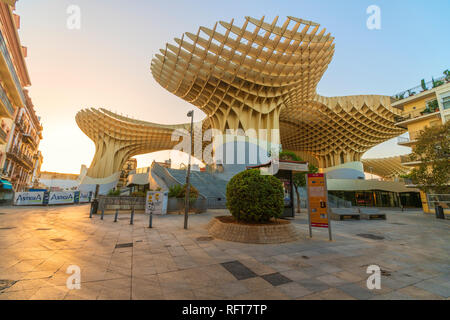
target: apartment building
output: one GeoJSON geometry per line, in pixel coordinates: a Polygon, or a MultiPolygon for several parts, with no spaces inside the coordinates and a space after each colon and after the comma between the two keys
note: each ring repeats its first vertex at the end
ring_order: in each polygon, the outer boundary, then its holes
{"type": "MultiPolygon", "coordinates": [[[[408,137],[402,136],[398,137],[398,145],[414,148],[418,137],[424,128],[443,124],[450,120],[450,78],[447,71],[445,76],[427,83],[423,81],[421,85],[415,88],[410,89],[397,95],[398,101],[394,102],[392,106],[401,110],[401,115],[398,119],[397,126],[408,129],[408,137]]],[[[434,213],[434,203],[430,200],[430,196],[421,191],[421,199],[423,208],[426,213],[434,213]]],[[[412,167],[417,167],[420,163],[412,159],[409,155],[401,156],[401,161],[402,165],[412,167]]]]}
{"type": "Polygon", "coordinates": [[[15,7],[15,1],[0,1],[0,175],[0,201],[12,198],[11,191],[21,191],[31,186],[33,175],[36,171],[36,166],[40,167],[43,158],[38,149],[42,133],[42,126],[26,89],[31,83],[25,60],[27,56],[27,48],[21,45],[18,31],[20,27],[20,17],[14,13],[15,7]]]}

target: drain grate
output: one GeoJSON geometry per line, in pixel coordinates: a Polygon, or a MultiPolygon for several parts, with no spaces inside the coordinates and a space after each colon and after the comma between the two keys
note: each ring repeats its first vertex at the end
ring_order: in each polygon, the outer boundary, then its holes
{"type": "Polygon", "coordinates": [[[60,238],[54,238],[49,240],[56,242],[62,242],[67,240],[60,238]]]}
{"type": "Polygon", "coordinates": [[[229,261],[231,262],[225,262],[220,264],[228,271],[238,280],[243,280],[256,277],[259,276],[251,270],[240,262],[238,261],[229,261]]]}
{"type": "Polygon", "coordinates": [[[214,238],[209,236],[204,236],[196,238],[196,241],[210,241],[214,240],[214,238]]]}
{"type": "Polygon", "coordinates": [[[115,248],[122,248],[133,247],[133,243],[124,243],[120,244],[116,244],[115,248]]]}
{"type": "Polygon", "coordinates": [[[373,240],[382,240],[385,238],[383,237],[372,234],[357,234],[357,236],[364,238],[365,238],[373,240]]]}
{"type": "Polygon", "coordinates": [[[51,230],[53,229],[47,228],[38,228],[35,230],[40,231],[44,231],[51,230]]]}
{"type": "MultiPolygon", "coordinates": [[[[380,266],[380,271],[381,275],[386,276],[391,276],[391,271],[384,269],[380,266]]],[[[361,266],[361,267],[366,268],[369,266],[373,265],[377,265],[377,263],[373,262],[375,263],[366,264],[361,266]]]]}
{"type": "Polygon", "coordinates": [[[279,273],[273,273],[275,274],[270,274],[261,276],[262,278],[274,286],[277,286],[292,282],[292,280],[279,273]]]}
{"type": "Polygon", "coordinates": [[[4,280],[0,279],[0,291],[2,291],[10,287],[16,283],[18,281],[12,280],[4,280]]]}
{"type": "Polygon", "coordinates": [[[0,230],[7,230],[14,229],[17,227],[0,227],[0,230]]]}
{"type": "Polygon", "coordinates": [[[391,276],[391,272],[387,270],[381,269],[381,275],[386,276],[391,276]]]}

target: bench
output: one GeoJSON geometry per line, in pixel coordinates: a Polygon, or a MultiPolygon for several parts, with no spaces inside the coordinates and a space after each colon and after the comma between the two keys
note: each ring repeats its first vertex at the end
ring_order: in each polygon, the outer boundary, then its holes
{"type": "Polygon", "coordinates": [[[386,215],[385,213],[381,213],[378,209],[374,208],[359,208],[360,214],[361,219],[372,220],[386,220],[386,215]]]}
{"type": "Polygon", "coordinates": [[[337,220],[339,221],[349,219],[360,220],[360,214],[356,208],[330,208],[330,218],[333,220],[337,220]]]}

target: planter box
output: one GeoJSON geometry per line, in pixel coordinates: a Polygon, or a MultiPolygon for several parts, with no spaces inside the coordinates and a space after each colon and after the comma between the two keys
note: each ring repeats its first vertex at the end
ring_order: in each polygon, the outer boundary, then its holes
{"type": "Polygon", "coordinates": [[[219,239],[235,242],[261,244],[272,244],[292,242],[300,239],[300,235],[290,221],[280,220],[278,224],[258,224],[254,225],[248,224],[241,224],[228,221],[232,219],[228,216],[224,217],[214,217],[209,223],[207,227],[210,235],[219,239]]]}

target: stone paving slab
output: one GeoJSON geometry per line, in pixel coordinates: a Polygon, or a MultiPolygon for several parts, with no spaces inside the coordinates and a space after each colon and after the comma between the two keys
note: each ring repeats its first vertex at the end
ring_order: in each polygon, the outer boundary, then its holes
{"type": "Polygon", "coordinates": [[[118,222],[113,223],[113,217],[107,214],[102,221],[98,215],[89,220],[89,205],[50,207],[3,207],[0,224],[0,299],[96,300],[149,299],[155,300],[168,299],[232,299],[253,300],[276,299],[324,300],[349,299],[420,299],[429,300],[450,299],[450,279],[449,220],[436,220],[434,216],[416,212],[385,211],[388,220],[332,221],[334,241],[328,241],[328,230],[313,229],[313,238],[309,238],[306,216],[302,213],[291,222],[301,236],[298,241],[280,244],[253,244],[235,243],[212,238],[205,227],[213,217],[227,214],[227,210],[210,210],[205,214],[189,215],[189,230],[183,230],[183,215],[154,216],[153,229],[147,228],[148,216],[137,213],[133,225],[129,224],[129,214],[121,213],[118,222]],[[367,267],[371,265],[378,265],[382,270],[381,289],[368,290],[366,283],[368,276],[367,267]],[[68,267],[75,265],[81,269],[81,289],[67,289],[68,267]]]}

